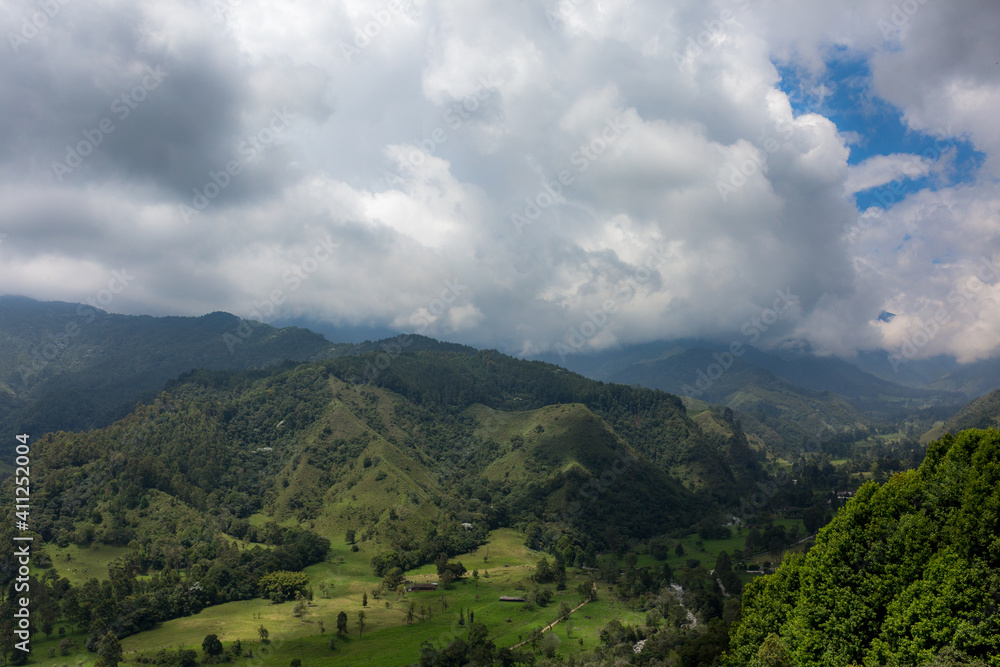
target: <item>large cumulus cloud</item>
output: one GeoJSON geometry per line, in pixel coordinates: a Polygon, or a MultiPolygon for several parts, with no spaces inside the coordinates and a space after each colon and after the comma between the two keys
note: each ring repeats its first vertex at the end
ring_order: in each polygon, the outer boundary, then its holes
{"type": "MultiPolygon", "coordinates": [[[[916,10],[894,18],[893,2],[853,2],[817,7],[782,1],[574,2],[265,2],[65,3],[28,39],[21,35],[39,5],[8,0],[2,26],[8,42],[0,57],[0,94],[5,101],[0,137],[1,290],[44,298],[86,299],[124,267],[136,276],[108,307],[121,312],[195,314],[222,309],[246,316],[306,316],[341,323],[373,323],[532,355],[564,344],[582,349],[679,336],[731,336],[788,289],[798,300],[768,331],[768,343],[806,342],[824,353],[898,347],[996,248],[996,127],[990,112],[997,90],[995,8],[984,0],[972,11],[913,0],[916,10]],[[870,63],[869,93],[895,105],[910,128],[949,141],[965,138],[988,156],[976,182],[954,187],[947,179],[947,158],[893,153],[852,164],[852,137],[822,113],[794,112],[778,68],[796,67],[818,91],[828,84],[825,63],[834,48],[870,63]],[[936,185],[887,210],[857,211],[853,193],[901,178],[932,175],[936,185]],[[102,139],[67,172],[54,167],[96,132],[102,139]],[[890,323],[876,319],[883,310],[898,315],[890,323]]],[[[915,353],[981,358],[997,350],[994,281],[984,275],[982,288],[915,353]]]]}

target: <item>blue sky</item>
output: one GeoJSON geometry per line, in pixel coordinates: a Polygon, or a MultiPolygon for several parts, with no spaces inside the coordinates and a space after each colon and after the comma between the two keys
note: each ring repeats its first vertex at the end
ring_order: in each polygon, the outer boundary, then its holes
{"type": "Polygon", "coordinates": [[[266,310],[274,322],[322,322],[343,335],[402,330],[527,356],[569,347],[580,353],[671,338],[726,338],[768,309],[778,291],[795,293],[796,304],[768,329],[760,345],[806,347],[828,355],[898,349],[940,308],[950,319],[916,355],[951,355],[964,361],[1000,354],[1000,284],[982,262],[1000,254],[1000,130],[1000,6],[995,0],[913,3],[879,0],[806,3],[799,0],[670,0],[411,2],[387,5],[384,0],[243,0],[217,17],[210,2],[111,0],[65,4],[37,31],[27,19],[39,11],[36,0],[6,0],[0,19],[0,95],[5,103],[0,145],[0,293],[82,303],[105,295],[102,308],[128,314],[197,315],[223,310],[246,318],[266,310]],[[911,169],[905,156],[928,152],[938,161],[911,169]],[[133,276],[126,289],[111,293],[115,271],[133,276]],[[948,159],[939,157],[937,128],[945,128],[948,159]],[[467,110],[459,127],[447,120],[454,108],[467,110]],[[763,149],[759,146],[764,128],[780,128],[763,149]]]}
{"type": "Polygon", "coordinates": [[[857,139],[850,144],[849,164],[856,165],[875,155],[909,154],[926,157],[932,160],[953,159],[954,165],[944,175],[913,178],[901,177],[898,182],[855,193],[855,200],[859,209],[863,210],[871,206],[890,208],[911,193],[926,189],[932,190],[975,181],[985,155],[976,149],[970,141],[952,136],[940,137],[907,128],[903,110],[880,98],[872,89],[872,73],[863,54],[852,53],[845,49],[834,49],[834,55],[826,61],[822,77],[813,77],[794,65],[776,65],[781,77],[780,88],[788,95],[795,114],[819,113],[833,121],[841,132],[853,134],[857,139]]]}

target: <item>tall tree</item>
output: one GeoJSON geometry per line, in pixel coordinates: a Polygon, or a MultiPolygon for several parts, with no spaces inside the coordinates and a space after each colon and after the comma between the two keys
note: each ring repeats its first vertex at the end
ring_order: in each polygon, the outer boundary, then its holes
{"type": "Polygon", "coordinates": [[[95,662],[95,667],[116,667],[122,658],[122,649],[119,641],[116,635],[112,632],[108,631],[99,643],[97,660],[95,662]]]}

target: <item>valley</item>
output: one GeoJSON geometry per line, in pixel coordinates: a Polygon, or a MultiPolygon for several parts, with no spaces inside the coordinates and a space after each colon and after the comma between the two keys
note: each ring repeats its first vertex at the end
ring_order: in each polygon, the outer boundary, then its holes
{"type": "MultiPolygon", "coordinates": [[[[199,663],[332,665],[599,664],[625,657],[636,664],[708,665],[725,658],[731,637],[746,641],[744,588],[777,577],[814,552],[860,489],[896,482],[949,432],[996,425],[996,394],[981,397],[954,415],[948,394],[899,389],[894,412],[863,411],[864,391],[847,396],[797,386],[760,367],[739,362],[701,398],[592,379],[553,365],[415,336],[372,343],[326,346],[304,361],[284,360],[249,369],[226,357],[217,361],[235,367],[181,371],[153,394],[140,392],[131,408],[100,427],[32,434],[33,605],[38,623],[30,665],[97,664],[119,649],[124,664],[190,665],[199,663]],[[436,590],[406,590],[407,586],[431,583],[436,590]]],[[[61,411],[62,399],[8,375],[15,409],[4,418],[61,411]]],[[[709,357],[676,352],[657,362],[632,364],[625,378],[652,383],[673,364],[689,370],[709,357]]],[[[105,395],[88,370],[90,402],[109,406],[132,390],[132,375],[105,395]]],[[[280,357],[288,331],[260,338],[259,359],[280,357]]],[[[843,388],[886,385],[837,367],[843,388]]],[[[57,360],[47,370],[53,384],[75,373],[57,360]]],[[[114,346],[94,354],[124,360],[114,346]]]]}

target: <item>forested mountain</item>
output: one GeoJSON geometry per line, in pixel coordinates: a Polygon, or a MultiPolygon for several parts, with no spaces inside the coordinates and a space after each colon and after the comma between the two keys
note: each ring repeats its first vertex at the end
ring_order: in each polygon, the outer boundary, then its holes
{"type": "MultiPolygon", "coordinates": [[[[848,444],[872,432],[913,420],[930,426],[935,420],[946,419],[966,400],[963,394],[941,390],[936,391],[905,386],[878,378],[843,360],[800,354],[778,355],[743,346],[738,358],[722,347],[703,341],[676,341],[640,345],[588,355],[567,355],[560,361],[570,368],[595,379],[656,388],[731,408],[752,440],[779,452],[788,452],[821,433],[825,442],[848,444]]],[[[834,446],[835,453],[844,451],[834,446]]]]}
{"type": "Polygon", "coordinates": [[[205,517],[187,525],[229,529],[253,513],[292,519],[328,532],[349,524],[364,534],[385,534],[401,550],[419,552],[421,536],[414,520],[471,522],[483,529],[527,521],[578,531],[582,540],[604,545],[691,525],[713,509],[734,504],[764,476],[738,428],[728,437],[707,434],[687,416],[680,400],[663,392],[598,383],[541,362],[524,362],[491,351],[403,352],[367,383],[359,381],[383,353],[369,353],[262,371],[199,371],[183,375],[155,400],[110,426],[83,434],[47,434],[39,444],[35,526],[47,541],[77,540],[77,522],[99,511],[104,518],[95,537],[123,545],[149,530],[140,511],[169,497],[205,517]]]}
{"type": "Polygon", "coordinates": [[[928,388],[962,393],[971,398],[981,396],[996,389],[1000,388],[1000,360],[994,359],[988,359],[957,368],[930,384],[928,388]]]}
{"type": "Polygon", "coordinates": [[[259,368],[288,359],[303,361],[327,354],[332,344],[319,335],[303,329],[278,329],[258,323],[252,328],[241,328],[239,317],[219,312],[199,317],[156,317],[115,315],[87,305],[58,302],[41,302],[19,297],[0,296],[0,429],[11,434],[16,429],[37,433],[60,430],[82,430],[106,425],[130,412],[138,400],[152,400],[168,380],[195,368],[224,369],[259,368]]]}
{"type": "Polygon", "coordinates": [[[790,449],[830,427],[840,434],[870,425],[872,420],[844,398],[827,392],[811,391],[794,386],[764,369],[731,356],[723,358],[726,363],[725,369],[717,358],[719,352],[705,348],[686,349],[678,347],[663,351],[655,357],[636,361],[623,367],[609,368],[600,374],[610,381],[651,387],[677,394],[691,396],[710,403],[724,405],[735,410],[747,431],[777,450],[790,449]]]}
{"type": "Polygon", "coordinates": [[[121,638],[208,606],[256,596],[264,577],[280,570],[296,570],[323,559],[330,545],[325,536],[347,533],[382,546],[376,573],[395,567],[405,570],[477,547],[492,529],[517,526],[535,549],[574,548],[582,554],[606,549],[627,550],[631,543],[689,527],[710,517],[721,523],[724,510],[766,478],[729,413],[719,416],[731,429],[707,435],[687,414],[678,398],[658,391],[599,383],[550,365],[415,338],[405,343],[417,351],[371,352],[253,371],[196,371],[184,374],[155,399],[107,427],[82,433],[49,433],[32,442],[32,527],[41,544],[128,547],[127,554],[110,566],[113,578],[105,591],[96,581],[89,589],[63,586],[60,593],[68,619],[82,624],[100,618],[90,633],[95,643],[108,629],[121,638]],[[198,592],[182,596],[184,577],[198,580],[198,592]],[[237,539],[255,549],[232,547],[237,539]]]}
{"type": "MultiPolygon", "coordinates": [[[[439,576],[452,571],[447,559],[504,542],[495,536],[510,530],[530,553],[552,555],[561,578],[574,562],[585,603],[597,578],[623,603],[649,615],[646,627],[627,627],[609,615],[590,663],[712,665],[738,618],[738,595],[750,558],[766,548],[773,556],[821,526],[837,508],[836,492],[868,474],[885,480],[903,461],[879,460],[873,469],[800,453],[784,462],[764,455],[774,443],[792,443],[829,424],[849,435],[869,418],[852,401],[829,392],[801,388],[741,358],[701,389],[703,398],[735,408],[681,398],[661,390],[597,381],[551,364],[410,335],[356,344],[333,344],[309,332],[258,327],[222,359],[214,350],[240,321],[221,312],[201,318],[126,318],[97,313],[56,356],[31,375],[14,377],[2,399],[19,432],[31,433],[31,526],[43,565],[58,550],[63,574],[71,555],[111,548],[106,579],[62,578],[50,568],[35,613],[73,625],[94,651],[111,635],[124,639],[213,606],[231,610],[255,597],[279,601],[309,592],[305,582],[320,581],[343,535],[365,564],[338,584],[381,581],[392,591],[406,574],[434,564],[439,576]],[[83,432],[50,432],[22,420],[28,409],[57,409],[60,381],[109,424],[83,432]],[[171,380],[149,370],[161,364],[216,366],[182,371],[171,380]],[[689,626],[688,612],[705,625],[689,626]],[[647,651],[633,652],[645,637],[647,651]]],[[[870,482],[821,535],[817,547],[752,584],[730,648],[730,665],[930,664],[944,646],[955,646],[957,660],[985,658],[996,630],[980,617],[996,603],[996,520],[997,434],[975,432],[936,443],[919,471],[896,475],[884,487],[870,482]],[[944,619],[932,627],[913,623],[924,614],[944,619]],[[952,591],[979,585],[962,598],[952,591]]],[[[75,306],[27,303],[20,319],[2,323],[15,351],[3,359],[23,359],[28,340],[38,344],[59,322],[76,316],[75,306]]],[[[693,374],[719,360],[710,350],[695,349],[629,362],[612,373],[630,380],[693,374]]],[[[968,406],[952,424],[988,425],[997,415],[995,395],[968,406]]],[[[825,370],[861,392],[882,386],[835,364],[825,370]]],[[[14,563],[8,527],[3,563],[14,563]]],[[[546,598],[532,574],[532,600],[546,598]]],[[[181,650],[163,664],[187,664],[181,650]]],[[[0,572],[8,585],[16,571],[9,566],[0,572]]]]}
{"type": "Polygon", "coordinates": [[[971,402],[961,410],[945,424],[942,431],[955,434],[963,430],[973,428],[1000,428],[1000,389],[980,397],[971,402]]]}
{"type": "Polygon", "coordinates": [[[866,484],[817,538],[816,545],[803,557],[787,558],[775,575],[753,581],[744,591],[742,622],[734,629],[726,666],[735,667],[790,665],[821,665],[831,667],[901,665],[1000,665],[1000,432],[971,430],[932,443],[920,468],[896,475],[884,485],[866,484]],[[953,656],[943,661],[942,651],[953,656]]]}

